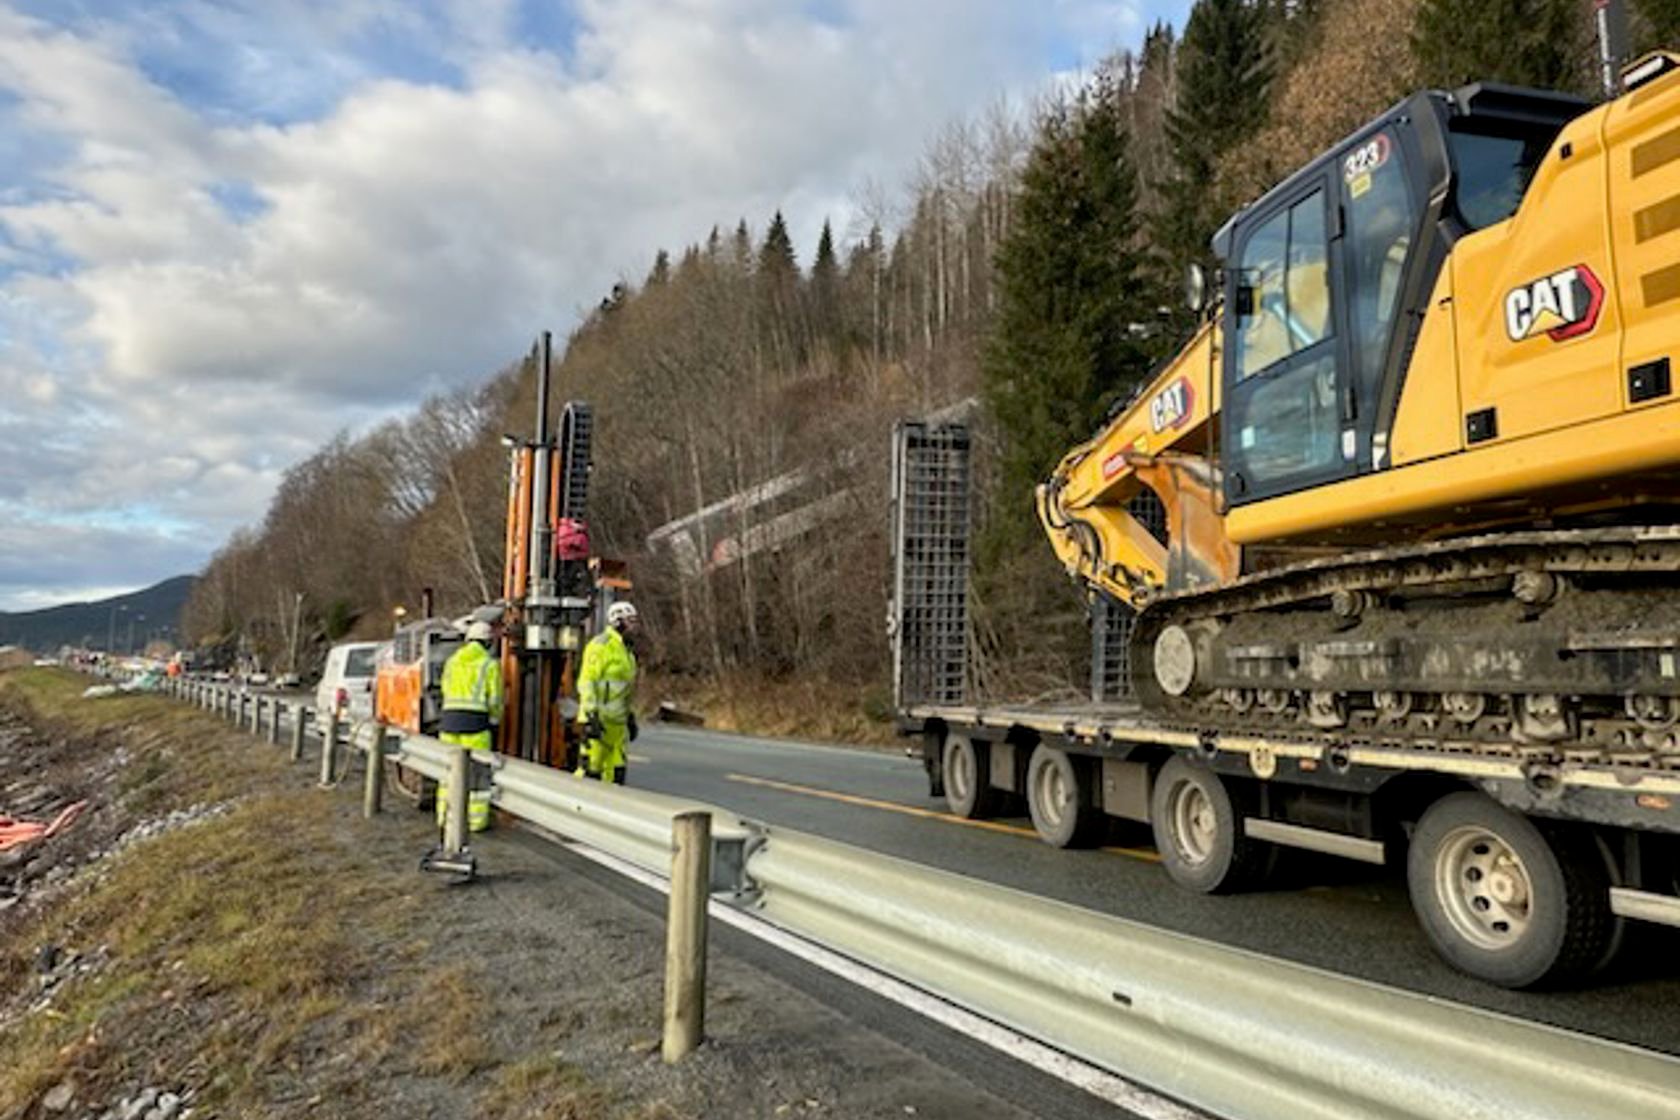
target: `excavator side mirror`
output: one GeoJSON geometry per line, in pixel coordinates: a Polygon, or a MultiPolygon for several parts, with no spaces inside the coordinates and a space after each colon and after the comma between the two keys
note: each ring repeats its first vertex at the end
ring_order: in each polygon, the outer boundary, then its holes
{"type": "Polygon", "coordinates": [[[1204,268],[1199,262],[1191,262],[1186,269],[1184,279],[1184,295],[1186,304],[1191,311],[1198,315],[1207,307],[1207,280],[1204,268]]]}

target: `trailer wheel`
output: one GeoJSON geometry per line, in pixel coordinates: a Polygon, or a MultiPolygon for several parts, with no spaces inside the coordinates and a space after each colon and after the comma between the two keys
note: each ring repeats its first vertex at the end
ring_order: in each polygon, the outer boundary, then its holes
{"type": "Polygon", "coordinates": [[[1105,818],[1100,808],[1090,759],[1072,756],[1061,750],[1041,744],[1034,751],[1029,762],[1026,782],[1028,807],[1033,824],[1041,839],[1057,848],[1086,847],[1100,840],[1105,818]]]}
{"type": "Polygon", "coordinates": [[[1587,976],[1611,959],[1621,923],[1609,910],[1609,874],[1602,854],[1585,834],[1560,828],[1545,833],[1532,821],[1479,793],[1461,792],[1440,799],[1425,812],[1412,836],[1408,857],[1408,884],[1414,911],[1437,952],[1458,970],[1511,989],[1562,984],[1587,976]]]}
{"type": "Polygon", "coordinates": [[[1251,839],[1242,832],[1242,822],[1226,786],[1216,774],[1176,756],[1165,764],[1156,778],[1151,797],[1151,822],[1157,849],[1168,873],[1179,885],[1203,893],[1230,893],[1259,885],[1269,871],[1277,853],[1273,845],[1251,839]]]}
{"type": "Polygon", "coordinates": [[[989,745],[983,742],[977,742],[965,735],[948,732],[943,746],[941,767],[945,797],[952,814],[967,819],[982,819],[993,815],[996,802],[996,793],[989,784],[989,745]]]}

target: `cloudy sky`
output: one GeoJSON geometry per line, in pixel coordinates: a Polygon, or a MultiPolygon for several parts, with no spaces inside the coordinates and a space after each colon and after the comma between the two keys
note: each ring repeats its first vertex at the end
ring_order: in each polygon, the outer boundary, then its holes
{"type": "Polygon", "coordinates": [[[538,328],[565,331],[621,275],[639,279],[659,246],[677,247],[743,215],[758,228],[778,206],[788,214],[804,258],[825,215],[843,229],[862,182],[902,183],[931,133],[1003,92],[1026,92],[1138,39],[1147,20],[1182,21],[1185,0],[113,0],[0,0],[0,611],[132,589],[200,566],[233,527],[259,520],[279,473],[341,427],[361,428],[441,387],[476,381],[524,350],[538,328]]]}

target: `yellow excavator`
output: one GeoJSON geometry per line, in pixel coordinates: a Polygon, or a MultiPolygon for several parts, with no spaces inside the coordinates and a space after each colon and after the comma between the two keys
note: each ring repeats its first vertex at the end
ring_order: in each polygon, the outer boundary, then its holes
{"type": "Polygon", "coordinates": [[[1581,760],[1680,768],[1680,418],[1671,365],[1680,353],[1680,56],[1657,52],[1626,69],[1621,95],[1597,106],[1567,95],[1487,84],[1412,95],[1236,213],[1213,238],[1221,269],[1213,300],[1194,269],[1190,287],[1204,323],[1192,341],[1093,439],[1071,451],[1037,493],[1039,516],[1061,561],[1087,588],[1134,607],[1132,675],[1146,709],[1186,725],[1493,743],[1581,760]]]}

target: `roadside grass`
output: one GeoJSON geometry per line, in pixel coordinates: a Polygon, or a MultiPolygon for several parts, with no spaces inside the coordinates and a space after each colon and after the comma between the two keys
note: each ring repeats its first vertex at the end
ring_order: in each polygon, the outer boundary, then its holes
{"type": "Polygon", "coordinates": [[[787,737],[850,745],[891,746],[899,743],[889,696],[878,690],[838,684],[818,677],[771,681],[756,675],[726,674],[719,678],[665,675],[653,678],[640,692],[646,702],[655,705],[665,699],[704,715],[706,728],[770,737],[787,737]]]}
{"type": "Polygon", "coordinates": [[[74,1083],[78,1101],[113,1100],[146,1085],[195,1089],[195,1107],[214,1115],[265,1115],[279,1100],[322,1109],[321,1115],[384,1115],[381,1082],[447,1086],[479,1103],[475,1116],[583,1120],[623,1116],[654,1120],[658,1112],[627,1112],[574,1069],[492,1045],[480,976],[473,965],[438,965],[427,959],[423,888],[408,864],[396,865],[368,839],[352,808],[286,775],[283,755],[205,714],[155,696],[81,700],[85,680],[61,671],[0,673],[0,701],[19,707],[43,735],[77,737],[88,751],[125,749],[130,759],[111,792],[137,818],[195,804],[231,803],[228,811],[147,840],[97,862],[41,912],[21,921],[0,949],[0,1000],[15,1012],[0,1028],[0,1117],[40,1115],[40,1097],[60,1083],[74,1083]],[[61,983],[44,1009],[16,1014],[38,989],[40,953],[50,945],[104,962],[61,983]]]}

